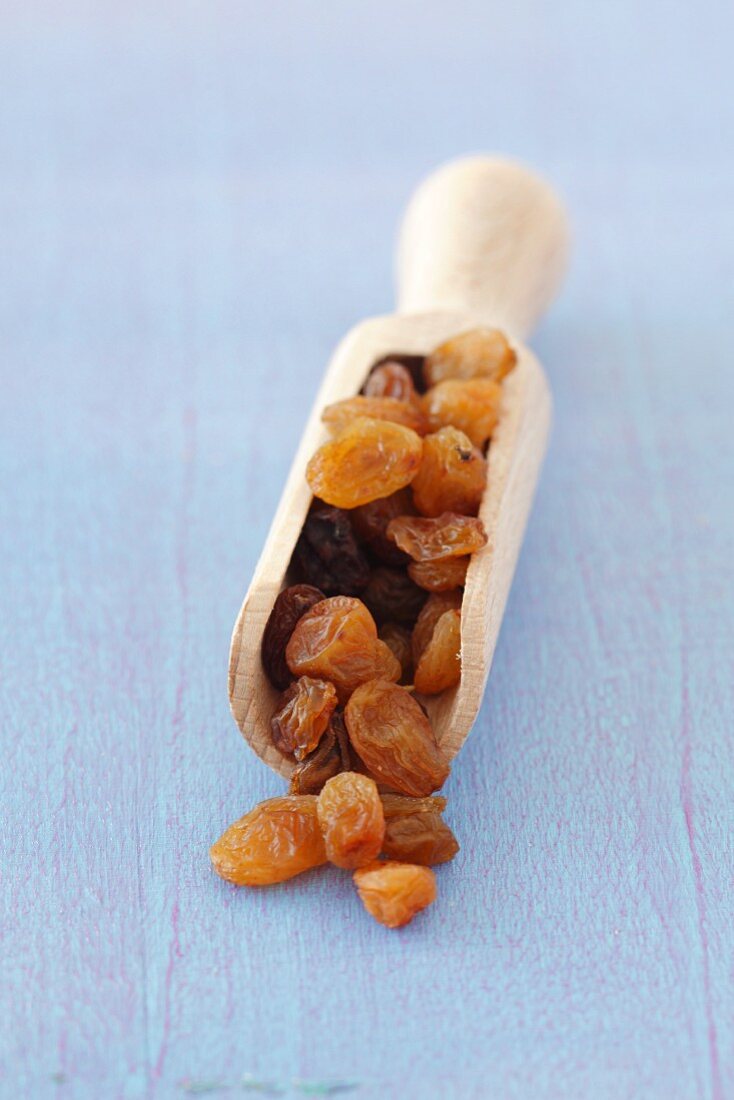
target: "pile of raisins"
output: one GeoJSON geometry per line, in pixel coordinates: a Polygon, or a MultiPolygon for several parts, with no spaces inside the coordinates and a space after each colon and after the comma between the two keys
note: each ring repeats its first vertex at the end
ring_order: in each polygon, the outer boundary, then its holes
{"type": "Polygon", "coordinates": [[[388,927],[400,927],[435,899],[435,877],[429,867],[454,858],[459,845],[442,816],[446,800],[437,794],[450,771],[420,698],[452,689],[460,681],[461,604],[470,556],[487,544],[487,533],[477,516],[486,485],[486,450],[499,416],[503,379],[515,365],[516,355],[501,331],[480,328],[448,340],[425,358],[391,358],[374,366],[360,394],[327,407],[321,416],[333,436],[310,458],[305,475],[315,498],[299,538],[290,567],[290,583],[276,599],[262,638],[262,663],[269,681],[281,692],[270,723],[273,744],[295,763],[288,795],[261,803],[229,828],[210,851],[214,869],[237,886],[277,883],[328,861],[353,872],[358,894],[369,913],[388,927]]]}

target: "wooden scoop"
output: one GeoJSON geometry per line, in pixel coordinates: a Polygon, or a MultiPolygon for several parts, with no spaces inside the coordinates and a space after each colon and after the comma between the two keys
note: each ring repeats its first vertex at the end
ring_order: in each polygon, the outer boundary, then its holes
{"type": "Polygon", "coordinates": [[[268,536],[233,631],[229,668],[229,690],[232,712],[245,739],[267,764],[287,778],[295,765],[273,746],[269,725],[278,694],[264,675],[259,654],[263,630],[278,592],[288,583],[287,568],[313,496],[304,477],[307,460],[329,436],[319,416],[326,405],[358,393],[374,363],[392,354],[422,356],[453,335],[486,324],[506,331],[518,353],[517,367],[504,381],[501,415],[489,449],[488,481],[479,514],[489,535],[489,544],[470,559],[462,607],[461,681],[455,688],[424,700],[440,744],[449,759],[456,755],[473,725],[481,703],[514,570],[546,444],[552,407],[546,379],[534,355],[518,341],[526,337],[554,296],[565,267],[568,225],[557,197],[539,177],[510,161],[477,157],[448,163],[430,176],[413,195],[403,222],[398,249],[398,313],[365,321],[354,327],[337,347],[312,410],[268,536]]]}

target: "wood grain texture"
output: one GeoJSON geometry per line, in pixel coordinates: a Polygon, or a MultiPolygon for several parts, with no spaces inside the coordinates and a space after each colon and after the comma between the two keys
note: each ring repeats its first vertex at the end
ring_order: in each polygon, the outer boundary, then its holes
{"type": "Polygon", "coordinates": [[[731,344],[734,163],[724,137],[734,127],[730,7],[634,5],[434,5],[344,5],[327,19],[320,4],[88,5],[71,1],[4,10],[0,52],[0,628],[2,664],[0,1095],[46,1100],[247,1095],[239,1086],[278,1084],[289,1099],[342,1081],[355,1097],[724,1100],[734,1092],[732,885],[734,452],[731,344]],[[389,255],[399,204],[432,163],[475,148],[502,148],[542,167],[566,197],[576,234],[571,282],[536,342],[554,391],[554,431],[478,723],[449,780],[449,819],[464,847],[454,864],[438,869],[439,903],[402,933],[390,934],[364,916],[346,879],[330,869],[270,892],[240,893],[213,878],[205,859],[208,842],[254,800],[278,793],[283,784],[241,744],[226,702],[229,633],[331,348],[357,318],[390,310],[389,255]]]}

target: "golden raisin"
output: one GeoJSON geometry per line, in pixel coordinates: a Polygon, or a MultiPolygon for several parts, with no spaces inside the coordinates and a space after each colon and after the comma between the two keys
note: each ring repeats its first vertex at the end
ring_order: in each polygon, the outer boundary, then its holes
{"type": "Polygon", "coordinates": [[[360,417],[351,423],[333,439],[318,449],[307,465],[306,478],[313,493],[327,503],[342,508],[353,508],[378,498],[385,497],[410,484],[420,464],[422,449],[422,438],[410,428],[386,421],[360,417]]]}
{"type": "Polygon", "coordinates": [[[280,882],[326,862],[326,853],[317,814],[317,800],[313,795],[277,797],[261,803],[242,818],[230,826],[210,850],[213,867],[221,877],[237,885],[259,886],[280,882]]]}
{"type": "Polygon", "coordinates": [[[385,834],[381,853],[390,859],[430,866],[439,864],[451,860],[459,850],[459,845],[451,829],[437,812],[418,812],[394,816],[385,822],[385,834]]]}
{"type": "Polygon", "coordinates": [[[486,459],[465,434],[454,427],[444,427],[424,439],[423,456],[420,468],[412,483],[413,498],[417,510],[426,517],[437,517],[446,511],[474,516],[479,509],[486,482],[486,459]]]}
{"type": "Polygon", "coordinates": [[[318,818],[324,838],[327,857],[330,862],[342,868],[351,869],[363,866],[376,858],[380,853],[385,832],[385,822],[382,804],[375,782],[370,778],[355,772],[343,772],[326,782],[318,798],[318,818]]]}
{"type": "Polygon", "coordinates": [[[419,615],[412,633],[412,649],[414,665],[417,665],[423,652],[433,636],[435,626],[443,614],[450,610],[460,610],[463,596],[462,592],[458,590],[433,594],[429,597],[419,615]]]}
{"type": "Polygon", "coordinates": [[[320,417],[333,433],[339,432],[361,417],[367,417],[381,421],[387,421],[403,425],[422,435],[427,429],[426,419],[421,407],[417,402],[411,402],[388,396],[380,397],[359,395],[336,402],[326,407],[320,417]]]}
{"type": "Polygon", "coordinates": [[[315,749],[328,726],[331,716],[337,705],[337,693],[332,683],[302,675],[298,680],[291,684],[281,696],[271,722],[272,741],[281,753],[294,756],[299,761],[315,749]]]}
{"type": "Polygon", "coordinates": [[[466,434],[476,447],[482,448],[491,436],[498,419],[502,390],[499,384],[488,379],[450,380],[442,382],[428,390],[421,400],[427,418],[430,432],[436,431],[443,427],[453,426],[466,434]]]}
{"type": "Polygon", "coordinates": [[[415,401],[417,395],[410,371],[399,362],[388,361],[378,365],[373,369],[363,388],[363,393],[370,397],[389,397],[404,401],[415,401]]]}
{"type": "Polygon", "coordinates": [[[371,774],[380,782],[404,794],[424,796],[441,787],[449,774],[449,767],[438,746],[429,719],[419,704],[406,689],[390,682],[374,680],[361,685],[353,693],[345,709],[345,720],[352,745],[371,774]]]}
{"type": "Polygon", "coordinates": [[[387,564],[396,565],[406,563],[410,558],[387,538],[386,532],[389,522],[398,516],[415,514],[410,489],[403,489],[391,495],[368,503],[356,508],[350,512],[353,528],[368,550],[381,561],[387,564]]]}
{"type": "Polygon", "coordinates": [[[449,591],[464,586],[468,567],[470,559],[468,555],[436,561],[430,561],[412,562],[408,567],[408,573],[412,580],[421,587],[431,592],[440,592],[449,591]]]}
{"type": "Polygon", "coordinates": [[[429,868],[395,861],[376,861],[356,871],[353,877],[360,897],[367,911],[380,923],[390,928],[400,927],[410,922],[416,914],[432,903],[436,897],[435,876],[429,868]]]}
{"type": "Polygon", "coordinates": [[[419,693],[433,695],[454,686],[460,681],[461,667],[460,649],[461,645],[461,616],[459,610],[448,610],[438,619],[429,642],[425,647],[416,666],[414,678],[414,687],[419,693]]]}
{"type": "MultiPolygon", "coordinates": [[[[376,625],[367,607],[358,598],[337,596],[319,602],[299,620],[286,648],[286,658],[291,672],[296,676],[312,676],[333,682],[340,700],[344,701],[358,684],[374,678],[378,670],[383,671],[387,658],[378,642],[376,625]]],[[[398,669],[393,666],[393,674],[399,675],[398,669]]]]}
{"type": "Polygon", "coordinates": [[[416,561],[434,561],[471,554],[485,546],[488,540],[483,524],[479,519],[452,513],[445,513],[435,518],[413,517],[399,517],[388,524],[387,535],[416,561]]]}
{"type": "Polygon", "coordinates": [[[380,567],[373,572],[361,597],[378,624],[391,619],[409,625],[413,624],[426,599],[425,591],[413,582],[404,570],[398,570],[385,567],[380,567]]]}
{"type": "Polygon", "coordinates": [[[448,340],[435,349],[425,360],[423,371],[426,386],[430,387],[447,379],[470,379],[481,377],[499,382],[515,367],[517,356],[504,334],[499,329],[481,328],[463,333],[448,340]]]}
{"type": "MultiPolygon", "coordinates": [[[[409,682],[412,671],[412,660],[411,631],[404,626],[393,622],[386,622],[379,628],[379,638],[388,645],[401,667],[401,675],[399,679],[403,682],[409,682]]],[[[380,679],[392,679],[384,676],[380,679]]]]}
{"type": "Polygon", "coordinates": [[[383,640],[378,638],[375,650],[375,679],[381,679],[393,682],[399,681],[402,675],[402,667],[399,660],[389,645],[383,640]]]}

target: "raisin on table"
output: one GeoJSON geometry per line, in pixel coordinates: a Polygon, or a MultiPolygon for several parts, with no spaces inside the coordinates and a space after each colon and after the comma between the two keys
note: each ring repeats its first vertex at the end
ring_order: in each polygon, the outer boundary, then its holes
{"type": "Polygon", "coordinates": [[[310,608],[323,599],[325,594],[317,588],[307,584],[297,584],[284,589],[277,597],[265,627],[261,645],[261,656],[263,667],[270,682],[281,690],[285,689],[293,678],[286,661],[285,652],[287,644],[298,621],[310,608]]]}
{"type": "Polygon", "coordinates": [[[449,766],[438,745],[429,720],[423,709],[406,689],[386,681],[370,681],[355,689],[345,709],[345,719],[351,743],[370,773],[381,783],[401,793],[418,797],[428,795],[442,786],[449,773],[449,766]]]}
{"type": "Polygon", "coordinates": [[[282,753],[295,756],[296,760],[300,761],[315,749],[329,725],[331,716],[337,705],[337,694],[334,685],[326,681],[302,675],[298,680],[291,684],[280,697],[271,721],[271,732],[275,747],[282,753]]]}
{"type": "Polygon", "coordinates": [[[294,552],[294,559],[306,580],[327,595],[358,595],[367,584],[370,576],[370,566],[356,539],[349,514],[341,509],[317,502],[312,508],[304,524],[294,552]]]}
{"type": "Polygon", "coordinates": [[[482,521],[476,518],[452,513],[444,513],[435,518],[403,516],[391,521],[387,530],[388,537],[416,561],[437,561],[470,554],[484,547],[489,541],[482,521]]]}
{"type": "Polygon", "coordinates": [[[452,512],[475,516],[479,508],[486,484],[486,459],[465,434],[454,427],[446,427],[425,437],[421,465],[412,485],[413,498],[417,510],[425,516],[436,517],[445,512],[452,512]]]}
{"type": "Polygon", "coordinates": [[[498,329],[480,328],[462,333],[446,341],[434,350],[425,360],[423,374],[426,386],[430,387],[448,379],[471,379],[480,377],[499,382],[515,367],[517,356],[504,334],[498,329]]]}
{"type": "Polygon", "coordinates": [[[355,872],[353,878],[364,907],[378,922],[390,928],[401,927],[410,922],[416,914],[432,903],[436,897],[435,876],[429,868],[395,861],[376,861],[355,872]]]}
{"type": "Polygon", "coordinates": [[[313,494],[324,501],[337,507],[352,508],[389,495],[411,483],[418,469],[422,454],[422,439],[415,431],[402,425],[368,418],[358,418],[335,437],[317,450],[307,465],[306,477],[313,494]]]}
{"type": "Polygon", "coordinates": [[[483,448],[491,436],[499,418],[502,389],[499,384],[488,379],[479,378],[466,380],[449,380],[442,382],[428,390],[421,400],[431,433],[443,427],[453,426],[464,433],[476,447],[483,448]]]}
{"type": "Polygon", "coordinates": [[[437,812],[419,812],[391,817],[386,821],[385,832],[382,849],[382,854],[390,859],[430,866],[436,865],[452,860],[459,850],[459,845],[451,829],[437,812]]]}
{"type": "Polygon", "coordinates": [[[374,780],[357,772],[343,772],[326,782],[318,798],[318,819],[323,833],[327,858],[335,865],[347,869],[354,869],[373,861],[380,853],[385,833],[385,819],[381,800],[374,780]]]}
{"type": "Polygon", "coordinates": [[[211,860],[215,871],[224,879],[237,885],[258,886],[281,882],[326,862],[326,853],[317,814],[317,799],[313,796],[289,796],[266,800],[230,826],[210,850],[211,860]]]}

